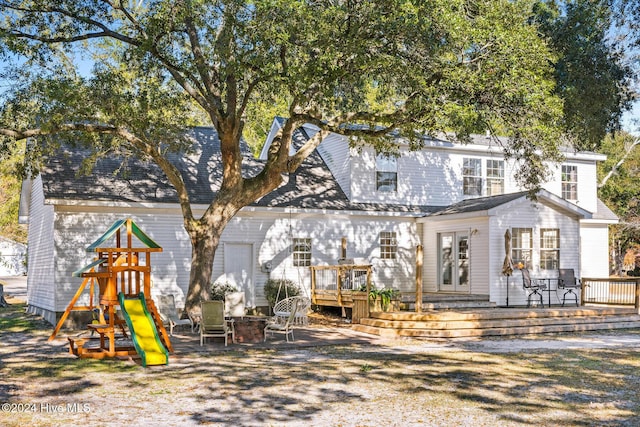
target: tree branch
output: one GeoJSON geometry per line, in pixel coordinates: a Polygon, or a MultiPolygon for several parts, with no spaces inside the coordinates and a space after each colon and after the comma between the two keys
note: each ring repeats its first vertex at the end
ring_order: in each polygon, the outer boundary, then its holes
{"type": "Polygon", "coordinates": [[[291,173],[295,171],[302,163],[319,145],[329,134],[330,132],[322,130],[318,132],[303,145],[294,155],[289,157],[287,164],[287,170],[291,173]]]}
{"type": "Polygon", "coordinates": [[[598,185],[598,188],[601,188],[605,186],[608,180],[616,174],[618,170],[623,164],[636,146],[640,144],[640,137],[636,137],[633,143],[625,152],[623,156],[614,166],[607,174],[598,185]]]}
{"type": "Polygon", "coordinates": [[[203,82],[205,87],[209,94],[214,95],[212,79],[205,61],[204,56],[198,35],[191,16],[190,14],[185,20],[186,30],[191,46],[191,51],[199,74],[203,82]]]}

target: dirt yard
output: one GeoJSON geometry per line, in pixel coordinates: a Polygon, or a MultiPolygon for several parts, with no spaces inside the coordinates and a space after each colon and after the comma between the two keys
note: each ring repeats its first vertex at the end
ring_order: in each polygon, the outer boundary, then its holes
{"type": "MultiPolygon", "coordinates": [[[[205,425],[220,426],[542,426],[640,426],[640,331],[530,337],[526,339],[500,339],[449,341],[403,340],[399,341],[361,340],[356,344],[339,343],[289,346],[277,338],[269,348],[213,345],[200,349],[197,338],[182,334],[168,365],[144,368],[130,360],[100,360],[78,359],[68,354],[64,338],[47,343],[52,326],[25,314],[22,305],[14,304],[0,311],[0,426],[61,426],[72,425],[103,426],[140,425],[177,426],[205,425]]],[[[333,328],[349,330],[349,325],[318,318],[309,327],[308,334],[333,328]]]]}

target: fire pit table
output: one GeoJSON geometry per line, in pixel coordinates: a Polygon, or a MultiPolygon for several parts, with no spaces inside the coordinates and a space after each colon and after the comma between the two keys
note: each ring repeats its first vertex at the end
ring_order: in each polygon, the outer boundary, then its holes
{"type": "Polygon", "coordinates": [[[234,317],[233,322],[235,330],[236,343],[258,343],[264,341],[264,329],[267,323],[268,318],[264,316],[246,316],[242,317],[234,317]]]}

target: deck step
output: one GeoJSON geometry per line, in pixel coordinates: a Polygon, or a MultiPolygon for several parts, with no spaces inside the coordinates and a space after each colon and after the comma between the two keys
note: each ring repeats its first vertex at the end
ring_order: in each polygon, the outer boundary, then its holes
{"type": "MultiPolygon", "coordinates": [[[[427,302],[422,302],[422,310],[451,310],[485,308],[495,308],[496,306],[495,302],[485,301],[479,301],[449,301],[427,302]]],[[[415,309],[415,303],[409,303],[407,309],[411,311],[415,309]]]]}
{"type": "Polygon", "coordinates": [[[536,310],[520,309],[481,309],[470,311],[458,311],[414,313],[405,312],[395,313],[373,313],[369,318],[361,319],[360,324],[354,325],[354,330],[386,337],[421,337],[444,338],[534,334],[547,333],[634,328],[640,328],[640,315],[634,309],[618,308],[592,309],[587,308],[576,308],[572,309],[542,309],[536,310]]]}
{"type": "MultiPolygon", "coordinates": [[[[466,294],[454,293],[428,293],[423,296],[422,310],[457,310],[472,309],[495,308],[497,304],[489,301],[489,295],[466,294]]],[[[402,301],[407,309],[411,311],[415,310],[414,295],[404,295],[402,301]]]]}

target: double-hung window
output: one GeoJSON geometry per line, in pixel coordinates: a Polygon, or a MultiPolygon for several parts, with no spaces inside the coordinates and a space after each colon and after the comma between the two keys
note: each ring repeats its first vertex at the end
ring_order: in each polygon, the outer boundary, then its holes
{"type": "Polygon", "coordinates": [[[514,265],[522,264],[524,268],[530,269],[532,265],[533,235],[533,228],[512,228],[512,260],[514,265]]]}
{"type": "Polygon", "coordinates": [[[559,229],[541,229],[540,236],[540,268],[544,270],[556,270],[559,268],[560,250],[560,236],[559,229]]]}
{"type": "Polygon", "coordinates": [[[397,191],[398,172],[397,169],[397,159],[392,155],[384,153],[378,153],[376,157],[376,190],[383,192],[393,192],[397,191]]]}
{"type": "Polygon", "coordinates": [[[504,193],[504,160],[486,160],[486,195],[488,196],[499,195],[504,193]]]}
{"type": "Polygon", "coordinates": [[[569,200],[574,201],[578,200],[577,193],[578,180],[577,173],[577,166],[567,165],[562,165],[561,175],[562,189],[562,198],[569,200]]]}
{"type": "Polygon", "coordinates": [[[462,174],[463,178],[463,195],[468,196],[482,196],[482,189],[483,185],[482,174],[482,163],[481,159],[473,158],[463,158],[463,170],[462,174]]]}

